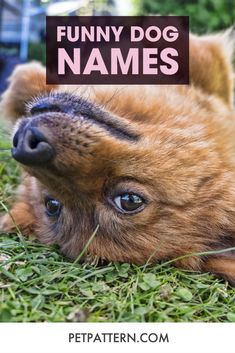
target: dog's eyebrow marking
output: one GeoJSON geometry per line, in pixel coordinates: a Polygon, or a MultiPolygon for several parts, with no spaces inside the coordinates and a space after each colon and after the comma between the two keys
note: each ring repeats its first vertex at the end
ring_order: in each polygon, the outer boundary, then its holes
{"type": "Polygon", "coordinates": [[[83,116],[86,120],[98,125],[109,133],[116,138],[135,142],[140,138],[139,134],[130,126],[119,117],[115,117],[106,111],[102,110],[99,106],[78,96],[73,95],[68,93],[55,93],[48,96],[41,97],[33,102],[29,106],[29,111],[31,115],[44,113],[49,112],[59,112],[68,114],[72,114],[75,120],[77,116],[83,116]]]}

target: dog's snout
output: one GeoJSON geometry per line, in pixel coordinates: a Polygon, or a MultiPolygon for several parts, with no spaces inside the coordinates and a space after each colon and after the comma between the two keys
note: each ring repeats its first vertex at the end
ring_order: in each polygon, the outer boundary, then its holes
{"type": "Polygon", "coordinates": [[[52,145],[50,145],[43,133],[39,129],[35,127],[27,127],[27,126],[23,128],[19,128],[14,137],[13,140],[12,156],[19,162],[26,165],[41,165],[48,162],[52,160],[54,155],[54,149],[52,145]]]}

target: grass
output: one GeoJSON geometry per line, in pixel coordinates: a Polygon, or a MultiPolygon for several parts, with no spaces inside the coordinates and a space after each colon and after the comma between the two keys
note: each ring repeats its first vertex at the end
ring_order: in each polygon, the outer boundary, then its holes
{"type": "MultiPolygon", "coordinates": [[[[159,264],[153,267],[111,263],[105,266],[93,266],[85,264],[72,263],[62,256],[56,247],[48,247],[24,238],[19,234],[10,235],[0,234],[0,321],[5,322],[39,322],[43,321],[56,322],[62,321],[115,322],[196,322],[235,322],[235,291],[228,283],[207,273],[202,274],[179,270],[175,268],[170,264],[159,264]]],[[[19,169],[15,163],[10,157],[10,144],[5,132],[0,129],[0,200],[2,204],[0,212],[4,212],[3,205],[8,206],[11,202],[14,191],[19,179],[19,169]]]]}

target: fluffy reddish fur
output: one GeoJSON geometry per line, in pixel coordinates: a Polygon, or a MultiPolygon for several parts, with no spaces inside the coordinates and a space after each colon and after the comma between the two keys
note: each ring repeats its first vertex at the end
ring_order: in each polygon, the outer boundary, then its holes
{"type": "MultiPolygon", "coordinates": [[[[85,98],[103,109],[121,124],[125,124],[133,132],[140,135],[140,140],[134,143],[118,140],[95,125],[74,124],[66,114],[46,114],[45,122],[41,117],[40,128],[55,145],[57,153],[52,169],[45,167],[24,167],[25,173],[18,191],[17,202],[12,206],[11,215],[5,214],[0,223],[4,231],[13,231],[15,226],[12,218],[25,235],[33,233],[44,243],[58,243],[65,254],[72,258],[78,257],[98,223],[100,227],[86,254],[90,258],[96,257],[110,261],[124,261],[142,264],[150,260],[151,264],[163,259],[173,259],[187,254],[221,250],[235,246],[235,116],[233,107],[232,30],[222,35],[190,38],[190,64],[191,84],[187,86],[149,86],[81,87],[47,86],[45,82],[45,69],[36,63],[18,66],[11,77],[9,88],[3,95],[2,107],[6,115],[14,121],[22,115],[29,116],[27,105],[33,98],[32,105],[50,92],[48,99],[57,100],[56,104],[65,104],[52,92],[63,92],[85,98]],[[133,215],[118,214],[106,201],[106,194],[115,188],[129,189],[142,194],[149,200],[143,211],[133,215]],[[56,227],[45,215],[43,198],[46,192],[63,202],[63,221],[56,227]]],[[[176,261],[176,265],[184,268],[203,271],[210,271],[222,275],[235,284],[235,251],[214,254],[187,256],[183,259],[176,261]]]]}

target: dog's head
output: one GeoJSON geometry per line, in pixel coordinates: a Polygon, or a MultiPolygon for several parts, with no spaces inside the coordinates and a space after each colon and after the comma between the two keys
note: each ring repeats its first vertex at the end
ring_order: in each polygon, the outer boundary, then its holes
{"type": "MultiPolygon", "coordinates": [[[[26,111],[22,103],[21,110],[24,116],[17,125],[13,141],[13,157],[23,165],[26,174],[19,191],[19,200],[11,212],[17,223],[25,232],[34,232],[40,241],[59,244],[66,255],[75,259],[88,244],[85,255],[113,261],[125,261],[141,264],[149,261],[154,262],[161,259],[174,258],[191,253],[222,249],[235,246],[235,118],[232,108],[232,71],[225,47],[226,37],[191,38],[190,60],[192,85],[188,86],[154,87],[141,86],[72,88],[56,87],[48,93],[48,86],[39,89],[34,80],[26,85],[19,85],[19,80],[26,80],[27,76],[43,75],[41,67],[36,70],[34,66],[24,66],[14,75],[9,89],[4,98],[4,105],[16,113],[16,86],[23,88],[27,103],[26,111]],[[32,101],[28,97],[37,95],[32,101]]],[[[192,256],[177,262],[186,268],[201,269],[221,262],[221,258],[192,256]]],[[[222,260],[232,258],[231,254],[222,260]]]]}

